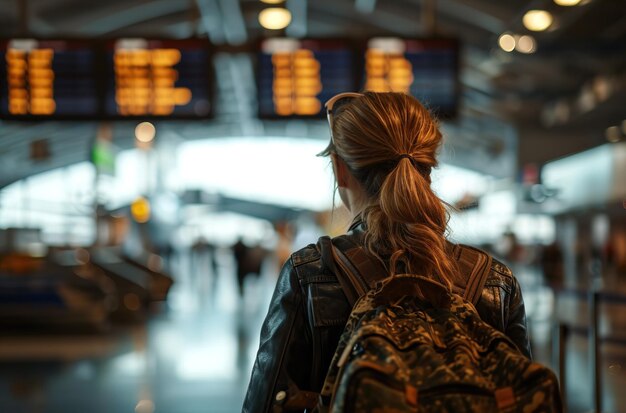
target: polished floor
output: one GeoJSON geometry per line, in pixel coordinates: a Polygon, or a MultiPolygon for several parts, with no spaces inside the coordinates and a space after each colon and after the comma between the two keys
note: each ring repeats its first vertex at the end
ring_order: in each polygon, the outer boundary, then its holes
{"type": "Polygon", "coordinates": [[[599,292],[598,305],[598,347],[599,351],[598,374],[600,378],[599,404],[602,412],[625,413],[626,409],[626,281],[625,273],[619,278],[614,274],[607,275],[602,279],[590,280],[583,277],[566,280],[565,284],[556,293],[542,282],[540,274],[535,270],[528,268],[518,268],[516,272],[523,288],[534,359],[551,367],[558,373],[559,368],[558,355],[563,350],[564,366],[564,399],[566,411],[578,413],[595,412],[593,353],[592,352],[591,317],[589,303],[589,292],[594,289],[599,292]],[[567,327],[567,335],[562,339],[561,351],[558,346],[558,325],[567,327]]]}
{"type": "Polygon", "coordinates": [[[269,263],[262,277],[247,279],[245,299],[240,299],[234,275],[232,259],[227,251],[219,256],[216,278],[209,263],[196,262],[194,272],[189,257],[183,254],[176,263],[180,275],[170,293],[166,306],[155,313],[147,324],[115,328],[111,334],[34,334],[0,337],[0,413],[66,413],[77,412],[110,413],[126,412],[149,413],[153,412],[190,413],[208,412],[223,413],[240,411],[258,341],[258,332],[272,292],[276,272],[269,263]]]}
{"type": "MultiPolygon", "coordinates": [[[[173,262],[179,276],[166,305],[156,311],[147,324],[115,328],[110,334],[42,334],[0,335],[0,413],[69,413],[76,412],[109,413],[133,412],[140,413],[227,413],[240,411],[258,341],[259,330],[275,283],[276,266],[268,261],[261,276],[246,279],[244,298],[239,296],[230,253],[225,250],[218,254],[217,275],[208,261],[193,261],[184,253],[173,262]]],[[[589,366],[588,338],[584,329],[588,315],[585,295],[565,291],[556,300],[552,291],[541,283],[535,272],[520,268],[518,275],[523,287],[531,329],[535,359],[545,363],[553,363],[551,339],[555,319],[583,327],[572,333],[566,344],[567,388],[569,412],[593,412],[592,375],[589,366]]],[[[620,342],[626,330],[626,291],[623,302],[617,301],[601,305],[601,335],[615,339],[602,342],[602,372],[603,412],[626,412],[626,341],[620,342]]],[[[626,281],[613,281],[604,286],[618,293],[626,281]]]]}

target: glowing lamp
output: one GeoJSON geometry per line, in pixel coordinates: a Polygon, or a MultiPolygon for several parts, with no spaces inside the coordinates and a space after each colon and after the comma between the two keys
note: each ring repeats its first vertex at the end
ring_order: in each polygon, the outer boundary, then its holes
{"type": "Polygon", "coordinates": [[[154,139],[156,131],[155,127],[152,123],[148,122],[140,122],[135,129],[135,136],[138,141],[144,143],[149,143],[154,139]]]}
{"type": "Polygon", "coordinates": [[[554,1],[557,5],[564,6],[574,6],[578,5],[581,1],[582,0],[554,0],[554,1]]]}
{"type": "Polygon", "coordinates": [[[286,9],[282,8],[266,8],[260,12],[259,17],[259,22],[264,28],[272,30],[278,30],[283,29],[289,25],[292,17],[290,12],[286,9]]]}
{"type": "Polygon", "coordinates": [[[548,12],[544,10],[529,10],[523,17],[523,23],[525,27],[529,30],[534,31],[543,31],[547,29],[552,24],[553,20],[552,15],[548,12]]]}
{"type": "Polygon", "coordinates": [[[618,126],[611,126],[606,129],[605,133],[606,139],[610,142],[614,143],[619,142],[621,138],[621,134],[620,129],[618,126]]]}
{"type": "Polygon", "coordinates": [[[518,38],[516,43],[515,48],[518,52],[526,54],[534,53],[536,50],[536,43],[535,39],[531,36],[527,35],[523,35],[518,38]]]}
{"type": "Polygon", "coordinates": [[[516,41],[514,36],[510,34],[506,33],[500,36],[498,40],[498,43],[501,49],[507,52],[510,52],[514,50],[516,45],[516,41]]]}

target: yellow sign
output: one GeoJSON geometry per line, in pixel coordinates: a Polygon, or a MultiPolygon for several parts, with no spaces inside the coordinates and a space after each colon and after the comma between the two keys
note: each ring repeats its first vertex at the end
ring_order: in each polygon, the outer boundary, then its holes
{"type": "Polygon", "coordinates": [[[133,201],[130,208],[131,210],[131,214],[134,220],[139,223],[145,223],[150,220],[151,210],[150,203],[147,199],[143,197],[139,197],[133,201]]]}

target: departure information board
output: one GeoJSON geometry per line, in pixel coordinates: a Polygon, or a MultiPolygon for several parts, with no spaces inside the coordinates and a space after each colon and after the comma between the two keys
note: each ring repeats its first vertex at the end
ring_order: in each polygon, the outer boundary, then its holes
{"type": "Polygon", "coordinates": [[[24,39],[7,41],[0,43],[0,114],[4,117],[18,117],[93,116],[97,115],[99,107],[96,78],[94,74],[96,70],[96,54],[88,42],[81,41],[41,40],[24,39]]]}
{"type": "Polygon", "coordinates": [[[458,102],[458,46],[456,41],[451,39],[433,39],[411,40],[387,37],[369,39],[364,56],[364,73],[362,87],[366,90],[381,92],[390,91],[408,93],[416,97],[440,117],[451,117],[456,114],[458,102]]]}
{"type": "MultiPolygon", "coordinates": [[[[187,119],[208,118],[213,112],[212,102],[213,76],[209,41],[200,39],[162,40],[133,38],[129,39],[95,40],[80,39],[60,40],[20,39],[0,40],[0,119],[97,119],[150,118],[187,119]]],[[[382,37],[356,42],[337,39],[308,39],[274,38],[262,41],[259,49],[251,45],[249,51],[257,53],[258,106],[260,118],[322,118],[324,114],[323,103],[339,92],[362,90],[404,92],[415,96],[440,117],[451,117],[456,114],[458,102],[458,43],[452,39],[407,39],[382,37]]]]}
{"type": "Polygon", "coordinates": [[[259,116],[266,118],[297,117],[324,117],[323,103],[337,93],[353,90],[358,86],[355,77],[354,54],[352,48],[345,42],[338,40],[303,40],[283,38],[266,39],[262,44],[258,62],[258,86],[259,116]]]}
{"type": "Polygon", "coordinates": [[[191,119],[210,117],[211,111],[212,73],[208,41],[199,39],[179,40],[119,39],[110,41],[13,39],[0,42],[0,119],[105,119],[162,117],[191,119]]]}
{"type": "Polygon", "coordinates": [[[447,119],[456,115],[458,103],[458,42],[453,39],[406,39],[391,37],[380,37],[361,42],[315,39],[302,40],[286,38],[276,38],[265,40],[261,45],[258,64],[259,116],[263,118],[324,117],[323,103],[339,92],[366,90],[380,92],[394,91],[414,95],[439,117],[447,119]]]}
{"type": "Polygon", "coordinates": [[[207,117],[210,112],[210,62],[206,43],[200,40],[187,40],[181,41],[165,40],[121,39],[107,43],[106,103],[105,110],[108,116],[163,116],[186,117],[207,117]]]}

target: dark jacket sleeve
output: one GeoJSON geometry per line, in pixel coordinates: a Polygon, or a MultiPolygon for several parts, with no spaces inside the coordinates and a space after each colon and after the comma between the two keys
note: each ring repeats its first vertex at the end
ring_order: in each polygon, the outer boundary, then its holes
{"type": "Polygon", "coordinates": [[[522,353],[531,358],[531,347],[527,327],[525,308],[520,286],[516,278],[512,276],[512,288],[509,296],[508,309],[505,316],[507,318],[505,321],[505,334],[512,339],[522,353]]]}
{"type": "Polygon", "coordinates": [[[262,327],[259,349],[257,354],[242,411],[246,413],[271,412],[274,404],[283,402],[289,397],[289,393],[298,388],[308,388],[310,373],[304,366],[310,366],[312,349],[304,310],[302,294],[296,273],[291,259],[282,267],[268,312],[262,327]]]}

